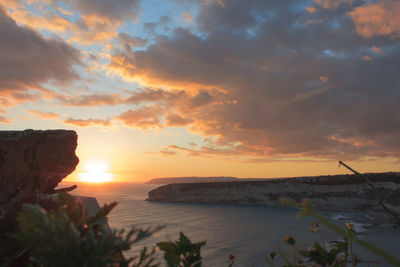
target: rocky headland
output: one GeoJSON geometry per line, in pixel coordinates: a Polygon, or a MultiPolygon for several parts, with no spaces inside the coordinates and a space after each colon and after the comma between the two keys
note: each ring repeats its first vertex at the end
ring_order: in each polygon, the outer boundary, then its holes
{"type": "Polygon", "coordinates": [[[182,183],[198,183],[219,182],[227,182],[238,181],[238,178],[234,177],[227,177],[221,176],[219,177],[176,177],[158,178],[154,178],[147,182],[149,184],[163,184],[182,183]]]}
{"type": "MultiPolygon", "coordinates": [[[[171,184],[162,186],[149,192],[148,197],[148,201],[167,202],[219,203],[262,205],[276,206],[280,204],[279,198],[285,198],[297,201],[301,201],[302,198],[308,198],[313,206],[317,209],[328,211],[367,211],[376,210],[380,212],[381,208],[377,203],[371,189],[360,176],[352,175],[336,175],[332,176],[327,176],[284,178],[271,179],[259,181],[248,181],[201,183],[171,184]]],[[[400,175],[397,173],[375,173],[366,175],[372,181],[386,206],[395,211],[400,213],[400,175]]]]}
{"type": "Polygon", "coordinates": [[[75,131],[61,130],[48,130],[44,131],[36,130],[26,130],[24,131],[0,131],[0,215],[5,213],[16,204],[37,198],[42,194],[46,194],[53,193],[55,188],[61,180],[74,171],[79,161],[75,153],[77,145],[77,135],[75,131]]]}

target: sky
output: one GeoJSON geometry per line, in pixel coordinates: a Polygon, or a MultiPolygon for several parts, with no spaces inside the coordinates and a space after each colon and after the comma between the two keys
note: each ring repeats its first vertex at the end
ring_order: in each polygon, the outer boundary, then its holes
{"type": "Polygon", "coordinates": [[[287,0],[283,1],[227,0],[0,0],[0,130],[42,129],[71,129],[79,133],[77,154],[80,159],[76,172],[69,176],[68,180],[79,180],[83,173],[98,166],[116,181],[140,182],[156,177],[194,176],[279,177],[346,174],[346,169],[337,167],[340,159],[361,172],[400,171],[400,15],[400,0],[287,0]]]}

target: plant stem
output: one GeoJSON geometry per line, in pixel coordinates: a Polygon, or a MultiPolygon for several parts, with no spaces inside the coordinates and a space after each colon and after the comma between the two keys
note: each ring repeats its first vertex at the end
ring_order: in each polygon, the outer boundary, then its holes
{"type": "Polygon", "coordinates": [[[321,241],[322,244],[324,249],[326,250],[326,246],[321,232],[319,228],[318,229],[318,230],[321,241]]]}
{"type": "Polygon", "coordinates": [[[353,169],[343,162],[341,161],[339,161],[339,168],[341,164],[342,165],[354,173],[354,174],[359,176],[365,180],[365,181],[371,188],[374,196],[379,205],[388,213],[395,217],[398,222],[400,222],[400,216],[388,208],[384,204],[381,199],[379,194],[371,180],[364,174],[361,174],[353,169]]]}
{"type": "MultiPolygon", "coordinates": [[[[352,236],[349,236],[350,244],[350,248],[351,262],[353,267],[355,266],[355,261],[354,257],[353,248],[352,236]]],[[[350,229],[349,232],[350,233],[352,233],[350,229]]]]}
{"type": "MultiPolygon", "coordinates": [[[[364,240],[358,238],[355,234],[351,232],[351,233],[348,234],[351,239],[359,245],[365,248],[379,256],[385,259],[396,266],[400,266],[400,260],[378,247],[364,240]]],[[[338,233],[343,235],[347,235],[347,231],[327,219],[312,209],[311,208],[308,212],[322,223],[326,225],[333,230],[338,233]]]]}

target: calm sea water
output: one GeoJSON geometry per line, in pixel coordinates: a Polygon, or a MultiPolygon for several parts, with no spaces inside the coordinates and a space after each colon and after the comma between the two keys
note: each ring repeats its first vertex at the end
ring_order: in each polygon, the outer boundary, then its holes
{"type": "MultiPolygon", "coordinates": [[[[148,239],[142,241],[127,254],[134,256],[143,245],[154,247],[158,241],[176,240],[181,230],[194,242],[206,240],[207,244],[202,250],[204,266],[226,266],[230,254],[235,255],[235,266],[268,266],[265,257],[273,250],[279,249],[291,256],[291,251],[281,239],[285,236],[294,236],[299,247],[305,248],[317,238],[308,230],[308,224],[313,218],[296,219],[297,210],[288,208],[279,208],[256,206],[244,206],[220,204],[163,203],[157,203],[145,201],[148,192],[160,185],[142,184],[114,183],[97,185],[93,184],[78,183],[78,188],[72,192],[77,195],[96,197],[100,205],[114,201],[119,203],[109,216],[109,223],[112,228],[117,229],[124,228],[128,229],[132,226],[145,228],[151,226],[166,226],[161,230],[148,239]]],[[[382,245],[388,247],[389,251],[400,253],[399,243],[396,245],[400,233],[397,229],[394,236],[386,231],[380,233],[374,232],[365,237],[372,239],[376,243],[381,241],[382,245]],[[388,241],[391,237],[393,242],[388,241]]],[[[338,236],[327,229],[322,228],[326,240],[338,239],[338,236]]],[[[163,255],[158,251],[160,259],[163,255]]]]}

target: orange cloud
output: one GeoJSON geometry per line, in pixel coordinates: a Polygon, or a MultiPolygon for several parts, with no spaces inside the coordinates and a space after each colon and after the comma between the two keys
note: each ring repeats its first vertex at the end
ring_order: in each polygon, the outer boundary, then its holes
{"type": "MultiPolygon", "coordinates": [[[[135,56],[131,56],[129,52],[119,52],[111,55],[109,63],[107,67],[108,73],[112,74],[116,74],[122,77],[128,81],[136,81],[142,84],[153,87],[174,88],[178,88],[187,91],[196,91],[204,89],[225,91],[218,84],[203,80],[203,73],[197,73],[197,78],[195,70],[198,64],[202,65],[202,62],[195,62],[189,51],[183,51],[187,54],[181,56],[179,63],[173,65],[177,71],[185,73],[179,76],[179,80],[167,70],[171,68],[169,57],[173,57],[176,54],[175,47],[171,47],[166,43],[164,47],[152,47],[148,50],[159,49],[161,51],[151,51],[151,53],[158,54],[165,59],[159,60],[154,58],[147,53],[136,52],[135,56]]],[[[215,80],[217,80],[217,73],[223,71],[216,66],[210,65],[207,71],[215,74],[215,80]]]]}
{"type": "Polygon", "coordinates": [[[400,38],[400,2],[393,0],[382,0],[377,3],[368,4],[363,6],[359,6],[352,11],[347,13],[351,16],[356,27],[356,32],[366,38],[382,35],[383,36],[388,36],[394,38],[400,38]]]}
{"type": "MultiPolygon", "coordinates": [[[[326,158],[357,158],[384,150],[383,142],[394,143],[392,150],[399,147],[399,143],[395,143],[398,129],[395,116],[398,104],[391,95],[398,96],[398,79],[394,78],[392,70],[399,66],[398,59],[399,51],[392,40],[381,38],[375,44],[383,47],[393,46],[386,53],[392,53],[375,64],[366,64],[360,59],[366,54],[360,54],[371,49],[371,43],[360,38],[354,31],[346,11],[352,6],[352,1],[316,1],[315,8],[333,9],[320,14],[327,17],[318,23],[301,27],[295,25],[299,15],[283,4],[279,8],[265,2],[244,3],[235,1],[229,3],[229,8],[222,8],[216,4],[201,6],[195,22],[204,37],[179,27],[171,35],[159,37],[144,50],[116,51],[110,58],[109,70],[117,72],[126,79],[136,80],[165,89],[160,91],[148,91],[135,94],[131,97],[132,103],[150,102],[163,110],[157,114],[149,114],[150,125],[172,125],[172,117],[168,114],[177,114],[176,120],[190,118],[189,131],[211,139],[210,144],[201,149],[169,147],[167,151],[174,150],[197,155],[245,155],[256,157],[304,156],[326,158]],[[363,142],[360,147],[353,143],[345,143],[329,138],[333,135],[353,139],[373,139],[376,146],[363,142]],[[252,14],[254,10],[265,10],[276,15],[259,24],[252,14]],[[194,98],[204,101],[204,105],[195,109],[194,98]],[[239,34],[254,26],[256,30],[251,35],[239,34]],[[213,91],[209,88],[225,89],[224,93],[213,91]],[[283,25],[286,31],[279,31],[279,25],[283,25]],[[384,90],[388,95],[382,94],[379,90],[384,90]],[[322,81],[326,85],[320,89],[322,81]]],[[[143,120],[141,116],[130,123],[134,127],[142,127],[136,122],[143,120]]]]}
{"type": "Polygon", "coordinates": [[[209,147],[205,146],[201,147],[200,149],[196,149],[188,148],[176,145],[170,145],[159,151],[160,154],[165,155],[173,155],[178,154],[177,152],[179,151],[186,152],[186,155],[190,156],[203,157],[221,156],[226,157],[241,155],[241,153],[234,147],[219,148],[210,146],[209,147]]]}
{"type": "Polygon", "coordinates": [[[346,4],[349,6],[351,6],[352,5],[354,1],[352,0],[313,0],[314,3],[319,6],[325,9],[337,9],[340,5],[345,4],[346,4]]]}
{"type": "MultiPolygon", "coordinates": [[[[130,105],[137,105],[138,109],[131,109],[127,110],[120,115],[112,118],[122,121],[125,125],[129,127],[145,129],[160,128],[167,126],[181,127],[193,124],[192,116],[211,105],[216,105],[216,97],[220,97],[217,92],[200,91],[194,94],[183,91],[169,91],[158,89],[145,88],[134,92],[125,91],[123,95],[117,94],[102,94],[74,95],[70,96],[58,94],[55,97],[56,102],[63,105],[80,106],[91,106],[130,105]]],[[[109,120],[104,121],[67,119],[65,123],[81,126],[89,126],[95,124],[102,124],[107,126],[109,120]]],[[[37,115],[43,115],[36,112],[31,112],[37,115]]]]}
{"type": "Polygon", "coordinates": [[[190,13],[188,12],[184,12],[183,14],[182,12],[183,19],[184,17],[184,21],[188,23],[191,23],[193,19],[190,13]]]}
{"type": "MultiPolygon", "coordinates": [[[[331,9],[312,15],[313,23],[297,24],[306,14],[282,1],[278,4],[273,1],[225,1],[228,6],[222,9],[224,2],[215,0],[199,0],[194,28],[174,28],[174,23],[168,23],[169,31],[162,29],[168,19],[158,22],[157,31],[149,32],[151,42],[121,32],[113,42],[118,30],[130,30],[131,25],[124,26],[124,22],[134,19],[138,11],[138,1],[124,0],[107,1],[87,0],[67,0],[63,6],[70,9],[65,11],[44,9],[48,2],[41,7],[44,22],[29,14],[39,14],[30,0],[25,3],[30,8],[21,7],[21,18],[17,17],[19,11],[15,8],[13,21],[5,10],[0,24],[0,68],[8,73],[0,72],[0,105],[4,106],[19,102],[32,101],[48,95],[40,85],[53,81],[66,83],[80,78],[74,71],[74,62],[80,62],[79,51],[59,40],[46,39],[33,30],[15,23],[30,23],[32,27],[47,28],[72,42],[101,44],[103,53],[96,60],[101,64],[109,59],[106,71],[110,74],[117,74],[128,80],[138,81],[149,88],[117,93],[98,93],[79,95],[69,90],[59,90],[51,95],[56,104],[75,106],[131,106],[118,116],[108,119],[80,119],[68,118],[63,122],[82,127],[97,125],[106,126],[117,120],[127,126],[143,129],[160,129],[166,126],[187,126],[190,132],[204,136],[206,145],[200,147],[169,146],[159,152],[165,155],[183,154],[220,157],[247,156],[259,159],[304,156],[325,158],[350,157],[357,158],[391,152],[399,157],[398,102],[398,79],[394,70],[399,68],[399,50],[394,38],[377,38],[371,42],[358,36],[370,21],[383,18],[386,14],[374,13],[363,15],[359,11],[372,5],[379,5],[384,12],[390,12],[381,3],[396,3],[386,0],[360,6],[348,13],[354,1],[316,0],[307,10],[311,13],[324,9],[331,9]],[[360,59],[368,60],[384,52],[379,47],[384,48],[385,56],[368,64],[360,59]],[[22,38],[14,38],[10,31],[22,38]],[[144,49],[131,49],[140,45],[144,49]],[[354,20],[354,28],[349,16],[354,20]],[[320,88],[323,81],[325,88],[320,88]]],[[[389,24],[377,21],[383,28],[395,25],[395,18],[389,24]]],[[[381,35],[379,26],[371,36],[381,35]]],[[[45,117],[39,110],[35,115],[45,117]]],[[[393,32],[384,36],[394,37],[393,32]]],[[[105,70],[95,65],[96,70],[105,70]]],[[[118,84],[118,79],[110,83],[118,84]]]]}
{"type": "Polygon", "coordinates": [[[10,14],[13,19],[19,23],[37,29],[44,29],[49,30],[56,33],[63,33],[75,27],[72,23],[66,19],[62,17],[57,15],[50,11],[46,12],[44,16],[42,15],[37,15],[23,8],[16,9],[10,14]]]}
{"type": "Polygon", "coordinates": [[[185,118],[177,114],[173,114],[171,113],[167,115],[166,120],[166,125],[169,126],[185,126],[191,123],[192,121],[191,119],[185,118]]]}
{"type": "MultiPolygon", "coordinates": [[[[65,10],[58,6],[52,1],[32,1],[26,4],[16,3],[8,5],[12,10],[11,17],[20,24],[26,25],[33,28],[48,30],[62,35],[70,42],[75,42],[86,45],[97,43],[103,44],[118,36],[117,28],[121,25],[121,19],[107,13],[117,11],[109,6],[107,11],[105,4],[101,13],[101,8],[97,2],[89,1],[84,1],[88,3],[80,5],[72,5],[72,8],[79,12],[85,11],[85,13],[80,13],[80,19],[72,21],[67,18],[78,13],[65,10]],[[88,10],[90,5],[96,6],[95,9],[88,10]],[[80,9],[84,5],[84,10],[80,9]]],[[[118,6],[118,1],[113,1],[114,5],[118,6]]],[[[131,5],[129,2],[127,5],[131,5]]]]}
{"type": "Polygon", "coordinates": [[[226,5],[223,0],[217,0],[218,4],[223,7],[226,7],[226,5]]]}
{"type": "Polygon", "coordinates": [[[44,112],[36,110],[29,110],[28,112],[40,118],[49,119],[56,119],[60,117],[58,114],[51,112],[44,112]]]}
{"type": "Polygon", "coordinates": [[[373,52],[383,55],[384,55],[384,53],[381,48],[374,46],[372,48],[373,52]]]}
{"type": "Polygon", "coordinates": [[[80,78],[73,68],[75,65],[81,65],[80,54],[78,50],[58,39],[47,39],[31,28],[20,26],[12,18],[8,16],[8,12],[0,4],[0,70],[0,92],[1,102],[11,105],[17,103],[35,100],[43,97],[42,93],[52,95],[51,91],[42,88],[42,84],[48,82],[55,82],[61,85],[65,85],[80,78]]]}
{"type": "Polygon", "coordinates": [[[0,116],[0,123],[11,123],[11,121],[5,117],[4,116],[0,116]]]}
{"type": "Polygon", "coordinates": [[[60,103],[64,105],[79,106],[90,106],[113,105],[122,104],[125,102],[124,101],[118,93],[115,93],[111,94],[102,94],[80,95],[75,95],[71,96],[59,95],[55,99],[60,103]]]}
{"type": "Polygon", "coordinates": [[[74,42],[81,43],[87,45],[98,43],[103,44],[118,36],[117,28],[121,25],[118,23],[112,24],[108,21],[104,21],[102,17],[98,17],[94,15],[88,16],[83,14],[81,20],[78,20],[70,32],[72,36],[68,40],[68,42],[74,42]]]}
{"type": "Polygon", "coordinates": [[[107,119],[106,120],[98,119],[77,119],[69,118],[65,120],[64,119],[64,123],[73,125],[81,127],[85,127],[99,125],[106,126],[110,126],[111,122],[111,120],[107,119]]]}
{"type": "Polygon", "coordinates": [[[159,108],[154,106],[147,106],[149,107],[144,107],[134,110],[131,109],[126,111],[122,114],[116,118],[122,121],[126,125],[130,127],[135,127],[143,129],[156,128],[162,128],[163,125],[160,121],[160,116],[163,115],[163,111],[159,108]]]}
{"type": "Polygon", "coordinates": [[[306,11],[307,11],[311,14],[315,13],[317,10],[314,6],[309,6],[311,7],[305,7],[306,11]]]}
{"type": "Polygon", "coordinates": [[[162,149],[164,150],[159,151],[160,154],[166,156],[172,156],[177,154],[177,152],[172,150],[166,149],[162,149]]]}
{"type": "Polygon", "coordinates": [[[328,79],[326,76],[321,76],[320,75],[319,80],[325,83],[329,80],[328,79]]]}

